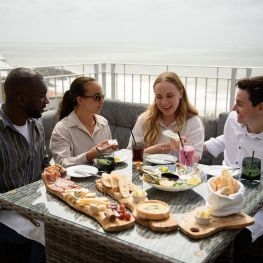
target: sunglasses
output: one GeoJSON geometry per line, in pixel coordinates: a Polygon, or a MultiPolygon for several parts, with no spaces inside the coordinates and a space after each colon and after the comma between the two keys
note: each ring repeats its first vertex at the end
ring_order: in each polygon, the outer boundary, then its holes
{"type": "Polygon", "coordinates": [[[105,94],[103,93],[98,93],[92,96],[84,95],[80,96],[86,98],[91,98],[95,100],[97,102],[101,102],[101,99],[102,101],[105,97],[105,94]]]}

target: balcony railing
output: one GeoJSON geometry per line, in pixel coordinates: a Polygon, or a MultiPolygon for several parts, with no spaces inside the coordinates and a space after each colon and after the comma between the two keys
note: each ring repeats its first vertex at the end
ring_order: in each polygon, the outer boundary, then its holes
{"type": "MultiPolygon", "coordinates": [[[[155,79],[162,71],[174,71],[179,75],[185,86],[190,100],[197,108],[200,115],[217,115],[221,112],[226,111],[230,111],[235,99],[235,84],[237,79],[259,75],[263,75],[263,67],[241,67],[188,65],[158,65],[120,64],[101,63],[97,64],[52,65],[43,67],[30,67],[43,75],[48,85],[48,97],[50,101],[47,109],[56,108],[64,92],[69,89],[71,83],[77,76],[89,76],[93,77],[101,83],[104,89],[107,98],[131,102],[146,103],[150,103],[154,100],[154,95],[152,86],[155,79]]],[[[10,69],[0,69],[0,79],[2,85],[5,78],[10,69]]],[[[0,101],[4,100],[3,87],[0,93],[0,101]]]]}

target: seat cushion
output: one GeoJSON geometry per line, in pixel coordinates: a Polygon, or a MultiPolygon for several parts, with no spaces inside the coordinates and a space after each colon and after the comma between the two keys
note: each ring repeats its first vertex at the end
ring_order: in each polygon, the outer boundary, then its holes
{"type": "Polygon", "coordinates": [[[133,127],[139,115],[146,110],[147,106],[146,104],[135,103],[119,101],[115,100],[105,100],[104,105],[101,111],[101,115],[105,117],[108,121],[110,126],[113,138],[118,140],[119,146],[121,148],[126,148],[130,137],[130,130],[129,126],[133,127]]]}
{"type": "Polygon", "coordinates": [[[54,127],[58,120],[57,111],[53,110],[48,110],[43,113],[41,117],[42,124],[44,128],[45,134],[45,144],[47,151],[48,156],[49,154],[49,156],[51,160],[52,156],[50,149],[49,151],[49,144],[52,132],[54,128],[54,127]]]}
{"type": "MultiPolygon", "coordinates": [[[[205,141],[212,137],[216,137],[217,135],[217,125],[216,118],[214,117],[202,116],[201,118],[203,122],[205,130],[205,141]]],[[[211,154],[207,152],[203,152],[202,159],[201,157],[200,163],[203,164],[207,164],[207,165],[212,163],[212,158],[213,158],[211,154]]]]}

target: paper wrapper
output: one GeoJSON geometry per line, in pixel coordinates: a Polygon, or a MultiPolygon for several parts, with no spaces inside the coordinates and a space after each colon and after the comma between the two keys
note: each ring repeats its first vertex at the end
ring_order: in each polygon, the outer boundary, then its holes
{"type": "Polygon", "coordinates": [[[209,179],[207,183],[208,187],[208,192],[207,205],[208,207],[212,207],[213,209],[212,215],[215,216],[221,217],[226,216],[233,214],[237,214],[241,212],[243,206],[244,198],[244,187],[242,183],[238,181],[239,186],[239,190],[236,193],[228,195],[223,195],[218,193],[214,191],[213,190],[210,185],[210,181],[215,179],[214,177],[209,179]]]}

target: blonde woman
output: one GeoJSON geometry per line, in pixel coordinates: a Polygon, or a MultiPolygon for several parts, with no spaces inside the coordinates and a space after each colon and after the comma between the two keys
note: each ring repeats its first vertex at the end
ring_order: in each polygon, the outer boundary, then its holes
{"type": "MultiPolygon", "coordinates": [[[[171,140],[162,133],[165,130],[170,130],[174,132],[179,131],[184,141],[194,144],[195,149],[194,158],[194,162],[198,162],[202,156],[204,137],[204,131],[203,124],[199,117],[196,108],[189,103],[185,88],[180,79],[174,72],[163,72],[156,79],[153,86],[155,97],[153,104],[143,113],[139,116],[133,130],[134,137],[144,137],[145,148],[144,152],[149,154],[162,153],[171,153],[178,155],[179,148],[180,144],[180,140],[171,140]]],[[[131,148],[132,140],[131,136],[128,148],[131,148]]]]}

